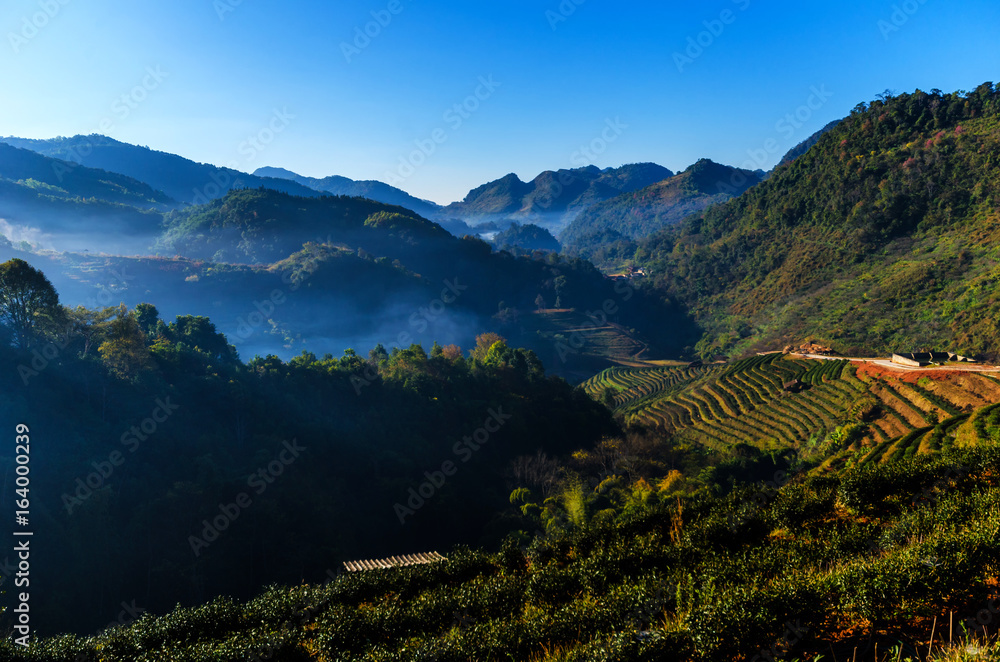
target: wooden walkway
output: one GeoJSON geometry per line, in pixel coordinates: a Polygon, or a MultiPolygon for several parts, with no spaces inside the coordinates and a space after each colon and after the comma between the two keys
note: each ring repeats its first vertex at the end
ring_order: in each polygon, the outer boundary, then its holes
{"type": "Polygon", "coordinates": [[[426,564],[444,561],[447,558],[435,552],[410,555],[396,556],[383,559],[354,561],[344,562],[345,569],[349,572],[354,572],[403,567],[426,564]]]}

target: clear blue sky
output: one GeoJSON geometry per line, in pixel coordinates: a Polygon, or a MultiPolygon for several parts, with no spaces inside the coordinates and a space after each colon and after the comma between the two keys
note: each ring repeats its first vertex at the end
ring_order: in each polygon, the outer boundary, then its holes
{"type": "Polygon", "coordinates": [[[625,2],[602,0],[509,0],[494,2],[438,0],[344,0],[332,3],[291,0],[180,0],[153,3],[105,0],[7,0],[0,11],[0,86],[0,134],[39,138],[97,132],[198,160],[250,171],[269,164],[313,176],[338,174],[357,179],[391,179],[414,195],[445,203],[463,197],[470,188],[513,171],[526,180],[545,170],[592,162],[601,167],[651,160],[678,171],[702,157],[743,166],[754,153],[769,169],[788,148],[885,89],[970,89],[987,80],[1000,81],[1000,4],[993,0],[848,0],[837,4],[740,0],[625,2]],[[675,56],[700,37],[704,48],[679,66],[675,56]],[[831,96],[803,112],[814,87],[831,96]],[[800,126],[777,123],[796,110],[806,119],[800,126]],[[434,151],[411,159],[417,140],[434,151]],[[369,22],[370,43],[354,38],[369,22]],[[594,141],[598,151],[587,156],[578,150],[594,141]],[[491,91],[478,80],[490,78],[500,85],[491,91]],[[419,167],[400,169],[401,156],[419,167]],[[449,109],[468,101],[461,114],[449,109]],[[276,119],[275,110],[295,116],[276,119]]]}

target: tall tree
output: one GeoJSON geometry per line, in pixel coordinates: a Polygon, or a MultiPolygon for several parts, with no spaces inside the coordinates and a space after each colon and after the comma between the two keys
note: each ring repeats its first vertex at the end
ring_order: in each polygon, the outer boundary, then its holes
{"type": "Polygon", "coordinates": [[[87,357],[92,348],[101,344],[104,340],[111,326],[110,319],[115,316],[119,309],[118,307],[108,307],[100,309],[89,309],[83,306],[78,306],[72,309],[66,308],[65,312],[68,322],[67,328],[71,330],[72,334],[80,338],[82,342],[81,357],[87,357]]]}
{"type": "Polygon", "coordinates": [[[51,283],[43,273],[21,259],[15,258],[0,265],[0,322],[7,326],[11,334],[13,344],[25,350],[31,343],[57,320],[60,311],[58,295],[51,283]]]}
{"type": "Polygon", "coordinates": [[[123,379],[135,379],[142,370],[150,367],[152,363],[149,350],[146,346],[146,338],[134,314],[122,303],[118,310],[116,319],[111,322],[108,337],[98,348],[101,356],[111,373],[123,379]]]}
{"type": "Polygon", "coordinates": [[[494,332],[487,332],[476,336],[476,347],[470,351],[471,358],[481,362],[485,361],[492,346],[497,343],[503,343],[505,347],[506,339],[500,335],[494,332]]]}
{"type": "Polygon", "coordinates": [[[154,305],[147,303],[139,303],[135,308],[133,313],[140,328],[148,338],[155,338],[162,330],[166,328],[160,319],[158,310],[154,305]]]}

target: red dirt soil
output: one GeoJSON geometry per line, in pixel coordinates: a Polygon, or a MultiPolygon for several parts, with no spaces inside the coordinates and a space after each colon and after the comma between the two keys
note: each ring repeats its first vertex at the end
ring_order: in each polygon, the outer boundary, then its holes
{"type": "Polygon", "coordinates": [[[901,370],[884,367],[874,363],[853,361],[852,364],[857,367],[858,377],[867,376],[874,378],[883,378],[887,376],[900,381],[915,384],[920,379],[925,377],[935,381],[944,381],[953,383],[956,378],[967,376],[971,373],[976,374],[971,370],[950,370],[938,368],[923,370],[901,370]]]}

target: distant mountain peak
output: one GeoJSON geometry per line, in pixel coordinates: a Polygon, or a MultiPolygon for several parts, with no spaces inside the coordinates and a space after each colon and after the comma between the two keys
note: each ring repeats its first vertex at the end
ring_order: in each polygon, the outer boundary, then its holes
{"type": "Polygon", "coordinates": [[[739,195],[762,180],[764,173],[734,168],[703,157],[677,175],[669,177],[638,190],[627,192],[593,205],[574,219],[558,238],[563,245],[577,251],[592,250],[598,245],[623,239],[637,239],[653,233],[709,206],[739,195]]]}
{"type": "Polygon", "coordinates": [[[545,170],[528,182],[522,181],[514,172],[473,189],[464,199],[445,208],[444,213],[452,217],[498,222],[514,220],[541,224],[551,231],[558,230],[583,210],[594,204],[626,192],[638,189],[674,175],[671,171],[653,163],[638,163],[602,169],[592,165],[571,169],[545,170]]]}
{"type": "Polygon", "coordinates": [[[257,169],[252,173],[256,176],[263,177],[268,177],[294,180],[302,176],[284,168],[265,166],[257,169]]]}

